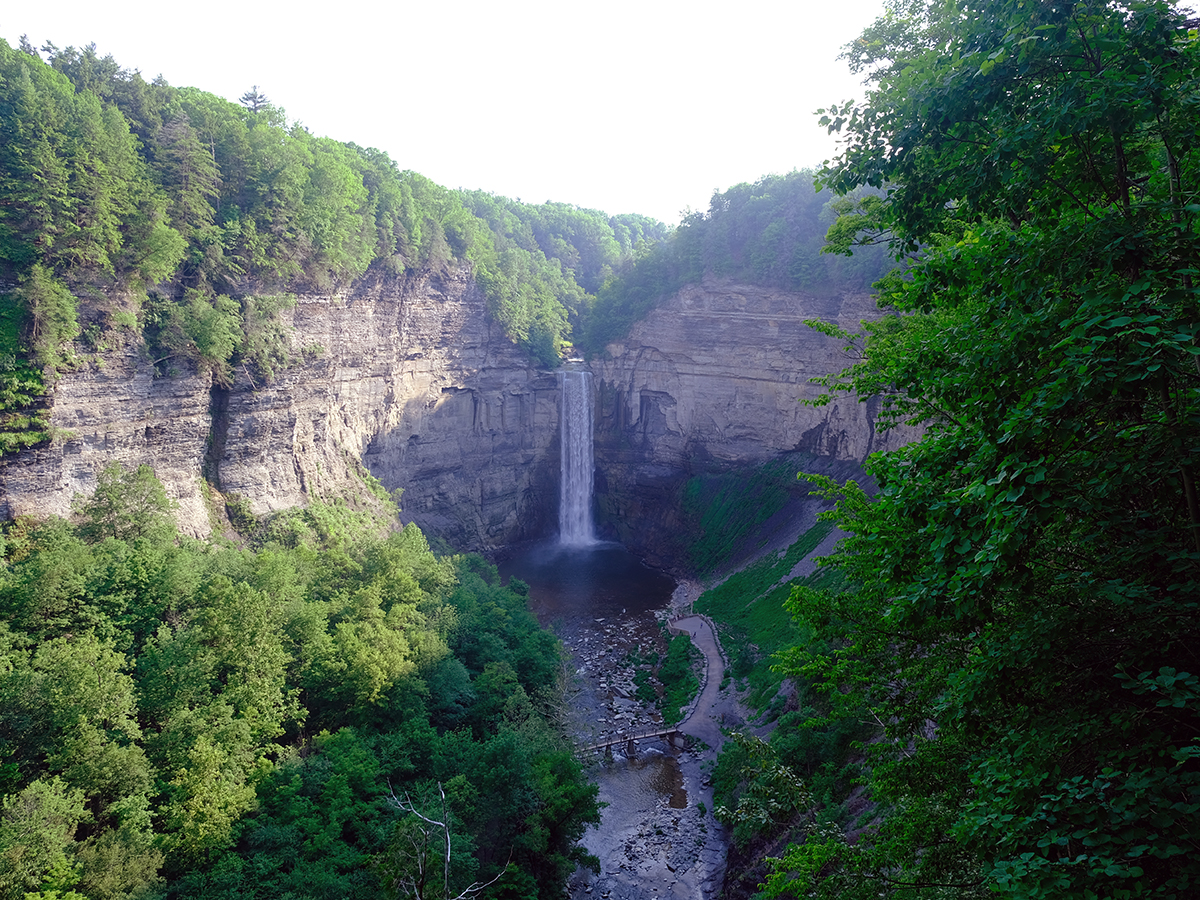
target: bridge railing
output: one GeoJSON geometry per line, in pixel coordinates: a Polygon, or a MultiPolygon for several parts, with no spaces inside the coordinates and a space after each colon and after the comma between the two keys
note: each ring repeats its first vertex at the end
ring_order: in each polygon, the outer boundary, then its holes
{"type": "Polygon", "coordinates": [[[671,727],[632,734],[615,734],[597,743],[583,747],[577,748],[578,752],[583,753],[609,748],[615,745],[649,738],[668,737],[681,733],[678,727],[671,727]]]}

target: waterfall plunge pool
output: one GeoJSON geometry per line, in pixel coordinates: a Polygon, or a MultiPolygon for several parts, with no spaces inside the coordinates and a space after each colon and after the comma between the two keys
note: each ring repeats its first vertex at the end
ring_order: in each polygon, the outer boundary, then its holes
{"type": "Polygon", "coordinates": [[[573,736],[580,747],[598,742],[608,734],[626,729],[645,730],[662,718],[636,700],[632,660],[663,651],[665,646],[658,620],[670,604],[675,585],[673,577],[645,565],[619,543],[598,542],[586,547],[565,546],[558,543],[537,544],[498,565],[505,581],[515,577],[529,584],[529,606],[541,624],[557,634],[571,655],[576,681],[571,702],[573,736]]]}

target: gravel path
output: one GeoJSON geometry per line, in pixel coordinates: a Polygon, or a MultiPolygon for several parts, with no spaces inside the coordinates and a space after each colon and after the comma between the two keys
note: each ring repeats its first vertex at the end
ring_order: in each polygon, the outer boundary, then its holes
{"type": "Polygon", "coordinates": [[[719,750],[724,738],[717,720],[722,708],[720,687],[724,677],[724,660],[712,626],[708,619],[696,614],[672,621],[672,629],[689,635],[693,643],[705,656],[706,666],[704,684],[698,699],[688,716],[680,723],[679,728],[683,733],[699,739],[715,750],[719,750]]]}

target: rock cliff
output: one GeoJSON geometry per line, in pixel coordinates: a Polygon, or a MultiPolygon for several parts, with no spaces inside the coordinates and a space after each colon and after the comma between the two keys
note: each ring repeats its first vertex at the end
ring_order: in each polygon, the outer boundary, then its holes
{"type": "Polygon", "coordinates": [[[171,378],[156,378],[153,365],[143,350],[141,338],[122,330],[111,335],[109,351],[88,358],[75,370],[60,377],[54,393],[51,421],[59,435],[53,442],[0,459],[0,517],[68,515],[75,494],[90,494],[96,485],[96,475],[109,460],[151,465],[168,493],[179,505],[177,516],[182,530],[192,534],[207,534],[211,528],[209,512],[203,498],[201,477],[210,425],[210,376],[187,366],[171,378]]]}
{"type": "Polygon", "coordinates": [[[381,279],[360,285],[345,297],[301,297],[290,317],[298,340],[322,347],[319,357],[287,370],[272,385],[254,387],[244,374],[227,396],[217,439],[219,488],[247,497],[256,513],[302,504],[307,496],[348,493],[355,472],[363,466],[389,490],[401,489],[404,518],[459,547],[488,548],[531,537],[547,529],[558,500],[558,383],[553,373],[537,370],[486,313],[484,297],[464,271],[433,279],[381,279]]]}
{"type": "MultiPolygon", "coordinates": [[[[458,548],[489,549],[554,532],[558,505],[558,382],[554,373],[537,369],[488,316],[484,298],[465,270],[441,274],[365,280],[346,293],[304,295],[282,316],[290,329],[292,363],[267,385],[242,368],[229,388],[216,387],[207,373],[185,365],[168,377],[159,376],[132,332],[59,379],[51,418],[61,437],[0,463],[0,516],[68,514],[73,496],[92,490],[99,469],[111,459],[151,465],[179,506],[180,525],[198,536],[216,527],[216,493],[241,496],[258,515],[313,499],[361,495],[367,471],[389,490],[402,489],[403,516],[458,548]]],[[[876,434],[871,406],[848,399],[814,410],[795,400],[816,395],[806,379],[844,366],[838,344],[803,326],[803,318],[818,317],[850,325],[877,313],[868,297],[817,299],[724,282],[687,287],[592,364],[598,393],[596,430],[597,500],[610,531],[638,546],[637,529],[669,522],[672,486],[693,472],[757,462],[794,449],[851,461],[896,443],[898,436],[876,434]]]]}
{"type": "Polygon", "coordinates": [[[717,281],[686,287],[632,328],[627,338],[609,345],[606,357],[592,366],[598,386],[596,435],[597,503],[604,529],[625,542],[652,552],[680,524],[675,520],[680,482],[691,474],[724,470],[798,451],[833,460],[861,462],[869,453],[893,448],[914,437],[912,429],[876,430],[879,401],[844,396],[820,408],[800,404],[822,393],[809,379],[850,365],[840,343],[806,326],[805,319],[819,319],[855,330],[863,319],[879,318],[880,312],[869,295],[819,297],[717,281]]]}
{"type": "Polygon", "coordinates": [[[557,504],[557,380],[552,373],[539,371],[486,314],[485,299],[465,271],[436,276],[368,280],[343,295],[300,295],[295,308],[282,314],[291,331],[293,363],[270,384],[257,383],[244,367],[228,389],[215,387],[210,376],[193,368],[161,378],[133,338],[61,377],[55,392],[52,421],[62,435],[52,443],[5,460],[0,470],[0,516],[68,514],[73,496],[94,489],[97,471],[112,458],[130,465],[149,463],[178,504],[181,528],[194,535],[208,534],[214,524],[202,474],[226,495],[240,495],[258,515],[318,497],[343,497],[363,492],[362,472],[371,471],[388,490],[403,489],[404,517],[457,546],[490,547],[533,536],[548,529],[557,504]]]}

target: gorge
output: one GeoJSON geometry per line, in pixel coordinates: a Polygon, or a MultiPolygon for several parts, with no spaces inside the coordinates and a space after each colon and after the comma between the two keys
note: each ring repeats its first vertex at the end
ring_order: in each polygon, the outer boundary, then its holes
{"type": "MultiPolygon", "coordinates": [[[[194,367],[158,374],[132,335],[60,377],[51,417],[61,437],[0,462],[0,487],[7,516],[70,514],[75,496],[89,494],[105,463],[149,464],[177,504],[180,527],[198,537],[223,528],[224,509],[241,501],[255,518],[315,500],[370,501],[373,490],[401,491],[402,516],[450,548],[496,551],[558,533],[567,554],[511,563],[502,571],[528,581],[539,618],[556,626],[589,682],[591,727],[613,728],[638,706],[619,661],[628,653],[646,655],[659,639],[657,617],[667,613],[671,583],[614,546],[592,552],[594,508],[602,532],[662,567],[687,568],[679,539],[681,486],[695,474],[736,471],[797,451],[852,465],[898,437],[875,433],[872,405],[850,400],[819,408],[796,402],[817,392],[806,380],[842,366],[841,347],[803,324],[810,316],[852,327],[875,311],[867,295],[810,296],[715,280],[680,290],[604,355],[557,373],[532,364],[488,316],[481,293],[464,270],[437,277],[376,280],[343,295],[302,295],[282,314],[293,362],[265,384],[244,367],[226,387],[194,367]]],[[[640,758],[596,774],[613,809],[586,841],[605,861],[603,879],[576,881],[579,896],[593,884],[619,898],[651,897],[653,887],[713,896],[720,885],[725,837],[709,811],[700,765],[715,760],[715,751],[686,754],[685,764],[644,750],[640,758]],[[682,808],[658,812],[663,784],[686,788],[682,808]]]]}
{"type": "MultiPolygon", "coordinates": [[[[70,514],[75,495],[88,495],[107,462],[150,465],[176,504],[180,528],[200,537],[229,527],[224,510],[242,502],[256,519],[318,499],[369,504],[375,490],[401,491],[402,516],[448,548],[494,551],[558,534],[569,556],[509,564],[503,571],[532,585],[535,611],[561,634],[590,683],[588,711],[607,729],[638,707],[620,661],[626,653],[647,654],[659,638],[656,616],[666,613],[671,584],[616,547],[592,551],[594,509],[602,537],[619,539],[642,557],[678,571],[688,566],[680,541],[681,487],[696,474],[737,471],[797,451],[852,465],[896,436],[875,434],[872,406],[852,400],[825,407],[803,407],[796,399],[816,395],[807,378],[842,366],[841,347],[802,323],[811,316],[851,327],[875,311],[867,295],[809,296],[716,280],[687,287],[662,305],[604,355],[557,373],[532,364],[490,318],[481,293],[464,270],[437,277],[380,279],[342,295],[302,295],[282,314],[293,362],[265,384],[244,367],[227,387],[194,366],[159,374],[132,334],[60,376],[51,417],[60,437],[0,461],[0,488],[7,516],[70,514]]],[[[623,898],[650,896],[652,886],[713,896],[723,871],[724,834],[703,806],[701,762],[715,759],[715,752],[687,754],[685,764],[644,751],[641,757],[597,776],[615,807],[588,840],[609,868],[596,886],[623,898]],[[661,784],[677,784],[691,799],[659,816],[661,784]],[[693,845],[702,848],[703,865],[686,861],[693,845]]]]}
{"type": "MultiPolygon", "coordinates": [[[[815,171],[766,176],[716,193],[678,223],[440,186],[381,150],[314,134],[253,88],[237,102],[123,68],[93,46],[0,42],[0,900],[559,898],[574,890],[619,900],[712,891],[711,815],[731,838],[725,898],[1188,898],[1200,883],[1200,207],[1197,18],[1174,3],[892,4],[843,57],[867,81],[864,99],[828,105],[817,113],[839,155],[815,171]],[[610,747],[611,731],[685,706],[696,675],[673,607],[711,618],[725,651],[717,691],[734,692],[711,811],[688,782],[686,847],[673,840],[675,789],[632,830],[616,828],[627,864],[593,880],[587,828],[603,823],[598,788],[571,742],[567,708],[581,684],[584,711],[610,747]],[[555,609],[533,570],[517,571],[550,538],[552,576],[619,569],[610,547],[664,587],[651,605],[639,587],[609,587],[555,609]],[[681,863],[703,844],[704,873],[681,863]]],[[[410,67],[378,112],[420,133],[402,94],[444,84],[410,67]]],[[[481,156],[497,145],[475,114],[484,102],[428,89],[463,122],[481,156]]],[[[619,151],[642,175],[653,161],[641,137],[595,140],[615,162],[619,151]]],[[[563,104],[597,136],[617,119],[563,104]]]]}
{"type": "MultiPolygon", "coordinates": [[[[799,406],[809,375],[841,369],[841,347],[802,324],[810,316],[853,329],[874,307],[865,288],[884,268],[820,255],[823,208],[809,172],[769,177],[714,199],[713,216],[673,231],[649,218],[442,188],[378,151],[315,136],[257,100],[244,108],[199,91],[155,84],[85,52],[0,45],[0,168],[29,176],[0,184],[0,517],[7,518],[3,637],[12,644],[0,694],[18,714],[0,716],[0,796],[22,818],[0,847],[48,846],[46,858],[0,855],[0,897],[77,887],[91,900],[136,900],[160,886],[172,897],[316,896],[410,895],[411,844],[434,839],[430,817],[397,814],[443,794],[466,848],[447,880],[498,879],[517,896],[558,896],[585,850],[581,840],[600,809],[560,717],[571,682],[562,645],[530,612],[559,627],[542,580],[496,567],[560,532],[550,569],[601,570],[602,597],[567,589],[579,638],[598,661],[595,710],[610,730],[631,716],[629,659],[647,676],[665,648],[679,671],[671,689],[687,691],[687,661],[663,646],[658,618],[676,573],[694,569],[687,542],[701,530],[687,502],[695,478],[732,479],[773,460],[787,469],[799,453],[852,467],[881,442],[870,405],[799,406]],[[71,688],[99,668],[111,674],[124,713],[87,711],[94,691],[71,688]],[[115,787],[103,770],[75,763],[113,753],[131,773],[115,787]],[[67,824],[50,836],[36,811],[43,802],[67,809],[67,824]],[[111,229],[79,230],[78,209],[96,212],[111,229]],[[91,715],[120,718],[117,732],[95,732],[91,715]],[[786,228],[762,229],[764,205],[783,222],[786,228]]],[[[698,758],[691,759],[688,809],[706,864],[678,877],[681,843],[657,873],[621,880],[631,897],[658,884],[715,891],[723,841],[709,811],[700,811],[698,758]]],[[[637,855],[656,844],[663,823],[627,834],[637,855]]]]}
{"type": "MultiPolygon", "coordinates": [[[[184,359],[168,374],[158,374],[132,332],[115,331],[110,348],[80,355],[75,369],[61,374],[50,411],[57,438],[0,461],[0,516],[68,514],[74,495],[89,493],[104,463],[150,464],[177,505],[180,528],[194,535],[209,534],[224,509],[210,488],[261,516],[317,498],[360,495],[367,474],[388,491],[402,490],[402,517],[455,548],[489,550],[551,534],[559,520],[558,485],[562,470],[558,376],[532,363],[488,314],[483,295],[463,268],[443,274],[369,279],[340,294],[298,294],[294,307],[281,313],[293,362],[266,384],[240,366],[227,388],[184,359]]],[[[595,488],[599,530],[662,562],[669,562],[672,529],[677,527],[679,484],[696,472],[729,470],[797,450],[849,462],[904,440],[899,432],[875,433],[875,406],[849,398],[815,409],[796,402],[818,394],[807,378],[841,369],[845,359],[837,342],[802,324],[810,316],[849,327],[878,313],[867,294],[812,296],[715,280],[681,290],[589,365],[595,393],[595,488]]]]}

